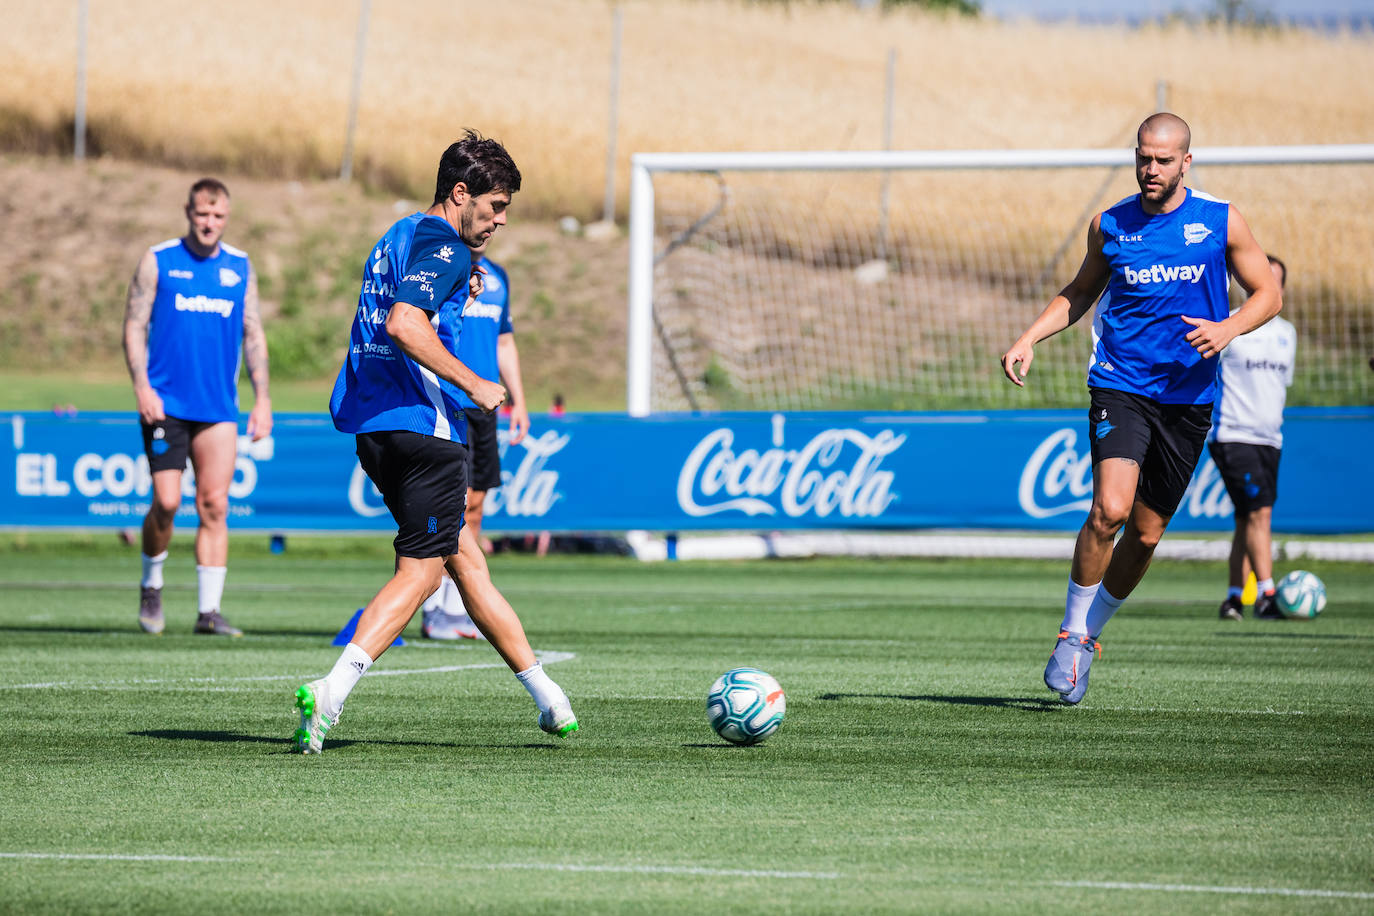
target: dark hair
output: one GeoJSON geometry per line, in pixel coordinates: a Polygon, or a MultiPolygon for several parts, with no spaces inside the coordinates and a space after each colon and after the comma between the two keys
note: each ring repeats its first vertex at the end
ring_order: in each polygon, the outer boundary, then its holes
{"type": "Polygon", "coordinates": [[[194,183],[189,190],[187,200],[188,204],[194,204],[195,197],[202,192],[210,195],[212,199],[222,196],[226,198],[230,197],[228,188],[222,181],[211,177],[204,177],[194,183]]]}
{"type": "Polygon", "coordinates": [[[1274,255],[1267,255],[1269,263],[1278,265],[1281,272],[1281,278],[1280,283],[1282,289],[1286,287],[1287,270],[1286,265],[1281,259],[1274,255]]]}
{"type": "Polygon", "coordinates": [[[469,193],[475,196],[498,190],[513,194],[520,189],[521,179],[520,171],[507,151],[497,140],[483,137],[472,129],[466,129],[463,139],[451,144],[444,152],[439,163],[434,202],[436,205],[448,197],[456,183],[463,182],[469,193]]]}

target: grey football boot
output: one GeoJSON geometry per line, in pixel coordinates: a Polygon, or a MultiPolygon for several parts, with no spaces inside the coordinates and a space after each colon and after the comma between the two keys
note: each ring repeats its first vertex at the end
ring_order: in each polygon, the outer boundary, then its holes
{"type": "Polygon", "coordinates": [[[1095,651],[1100,656],[1101,647],[1094,639],[1084,633],[1072,633],[1065,630],[1060,632],[1054,649],[1045,669],[1044,680],[1047,686],[1058,694],[1064,703],[1074,705],[1080,702],[1087,690],[1091,665],[1095,651]]]}

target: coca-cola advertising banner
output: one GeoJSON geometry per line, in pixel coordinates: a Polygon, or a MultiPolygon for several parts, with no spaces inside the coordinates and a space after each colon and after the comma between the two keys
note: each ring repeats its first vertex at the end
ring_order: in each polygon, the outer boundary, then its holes
{"type": "MultiPolygon", "coordinates": [[[[502,444],[503,485],[488,495],[484,527],[492,531],[751,530],[849,528],[980,528],[1076,530],[1091,502],[1091,466],[1086,409],[1079,411],[904,413],[742,413],[634,418],[609,413],[533,418],[533,430],[519,445],[502,444]]],[[[11,527],[132,527],[147,511],[151,482],[136,415],[105,413],[59,416],[45,412],[10,415],[10,486],[0,487],[0,525],[11,527]]],[[[230,525],[241,530],[294,531],[388,530],[393,526],[378,493],[357,465],[352,437],[334,431],[327,415],[278,414],[272,437],[254,444],[241,436],[230,500],[230,525]]],[[[1288,533],[1374,531],[1374,408],[1301,408],[1288,411],[1274,526],[1288,533]]],[[[1205,455],[1171,527],[1184,530],[1229,529],[1233,509],[1212,462],[1205,455]]],[[[194,480],[189,472],[183,478],[182,524],[194,521],[194,480]]]]}

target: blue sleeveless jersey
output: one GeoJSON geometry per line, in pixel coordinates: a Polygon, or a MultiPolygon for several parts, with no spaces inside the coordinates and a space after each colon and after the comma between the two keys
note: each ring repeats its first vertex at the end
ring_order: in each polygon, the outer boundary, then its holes
{"type": "MultiPolygon", "coordinates": [[[[470,306],[466,304],[466,289],[458,290],[441,311],[439,335],[451,352],[474,372],[484,379],[495,382],[500,380],[497,347],[499,335],[513,331],[510,315],[509,288],[505,269],[483,257],[478,263],[488,271],[483,277],[484,291],[470,306]]],[[[477,406],[466,394],[442,379],[441,384],[466,407],[473,408],[477,406]]]]}
{"type": "Polygon", "coordinates": [[[166,414],[180,419],[203,422],[238,421],[238,385],[243,333],[243,305],[251,265],[245,252],[221,243],[216,254],[205,259],[196,255],[178,238],[153,247],[158,269],[157,286],[148,329],[148,379],[162,400],[166,414]]]}
{"type": "Polygon", "coordinates": [[[408,431],[466,443],[466,420],[460,403],[444,390],[437,376],[402,353],[386,332],[385,325],[391,306],[398,301],[427,311],[437,331],[441,306],[459,290],[466,290],[471,267],[470,251],[452,226],[442,218],[416,213],[397,221],[378,241],[365,263],[357,310],[351,329],[349,349],[331,395],[330,412],[337,430],[350,433],[408,431]]]}
{"type": "Polygon", "coordinates": [[[1189,189],[1183,205],[1168,214],[1149,215],[1141,209],[1138,194],[1123,200],[1102,214],[1100,225],[1110,274],[1105,295],[1097,305],[1093,326],[1095,348],[1088,374],[1088,386],[1132,392],[1166,404],[1205,404],[1213,402],[1218,359],[1203,359],[1184,338],[1194,329],[1181,316],[1219,321],[1228,317],[1228,270],[1226,257],[1229,203],[1189,189]]]}

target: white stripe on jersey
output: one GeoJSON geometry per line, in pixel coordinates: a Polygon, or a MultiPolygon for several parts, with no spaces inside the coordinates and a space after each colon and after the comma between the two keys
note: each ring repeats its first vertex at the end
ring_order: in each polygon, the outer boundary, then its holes
{"type": "MultiPolygon", "coordinates": [[[[417,363],[415,365],[424,381],[425,393],[435,411],[435,422],[433,435],[438,438],[452,440],[452,431],[447,414],[447,410],[438,378],[433,371],[417,363]]],[[[439,313],[435,312],[431,317],[430,322],[437,332],[439,321],[439,313]]]]}

